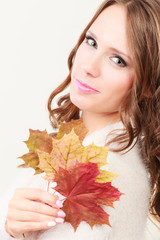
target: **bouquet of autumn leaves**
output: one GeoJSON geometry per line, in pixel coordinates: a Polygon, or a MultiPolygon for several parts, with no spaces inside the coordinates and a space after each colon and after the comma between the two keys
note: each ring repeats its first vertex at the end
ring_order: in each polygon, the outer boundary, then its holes
{"type": "Polygon", "coordinates": [[[68,123],[61,123],[58,134],[55,137],[51,137],[46,131],[33,130],[29,129],[30,133],[29,139],[25,142],[30,152],[20,157],[28,166],[35,169],[35,174],[46,173],[45,179],[51,182],[55,182],[58,184],[54,189],[59,193],[65,197],[63,204],[62,210],[66,213],[65,222],[69,222],[73,227],[76,232],[76,230],[81,221],[86,221],[92,228],[96,224],[100,225],[105,224],[111,226],[109,222],[109,215],[105,212],[101,206],[102,204],[113,208],[113,202],[118,200],[122,194],[118,189],[111,185],[111,182],[117,175],[105,170],[101,170],[101,167],[107,164],[108,147],[101,147],[97,146],[93,143],[87,146],[82,145],[83,140],[88,131],[85,127],[82,120],[79,120],[73,120],[68,123]]]}

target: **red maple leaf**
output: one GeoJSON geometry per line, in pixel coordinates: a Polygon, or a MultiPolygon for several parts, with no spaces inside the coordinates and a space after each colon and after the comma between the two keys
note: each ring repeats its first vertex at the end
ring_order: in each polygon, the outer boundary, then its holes
{"type": "Polygon", "coordinates": [[[54,189],[61,194],[66,197],[66,200],[64,201],[62,210],[66,213],[65,221],[71,223],[75,231],[80,223],[81,221],[85,221],[93,228],[94,225],[97,224],[99,225],[106,224],[110,226],[109,220],[109,216],[103,209],[100,204],[108,206],[113,207],[113,202],[119,200],[120,196],[122,195],[117,188],[113,187],[110,182],[104,183],[99,183],[95,182],[96,178],[100,173],[97,164],[88,162],[89,163],[78,163],[72,168],[68,170],[67,169],[59,168],[59,171],[55,175],[55,181],[57,182],[57,186],[54,189]]]}

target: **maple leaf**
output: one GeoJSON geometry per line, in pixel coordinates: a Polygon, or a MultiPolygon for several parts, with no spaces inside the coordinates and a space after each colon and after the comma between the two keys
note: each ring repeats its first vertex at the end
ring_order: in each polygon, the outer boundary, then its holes
{"type": "Polygon", "coordinates": [[[43,172],[43,170],[38,167],[39,162],[39,158],[37,152],[39,150],[50,153],[49,152],[52,150],[52,139],[48,134],[46,131],[47,130],[43,131],[29,129],[30,133],[29,138],[27,141],[24,141],[24,144],[25,142],[29,150],[29,153],[23,155],[23,156],[17,158],[19,158],[23,159],[26,164],[31,167],[35,169],[35,174],[38,174],[43,172]]]}
{"type": "Polygon", "coordinates": [[[59,139],[63,137],[64,135],[65,134],[69,134],[73,128],[77,136],[79,136],[80,143],[81,142],[82,142],[84,138],[88,132],[88,131],[83,122],[83,121],[82,117],[81,119],[75,120],[71,120],[71,121],[67,123],[62,123],[61,121],[59,131],[56,137],[56,139],[59,139]]]}
{"type": "MultiPolygon", "coordinates": [[[[78,163],[92,162],[97,163],[99,168],[107,164],[106,160],[108,152],[108,148],[106,147],[101,147],[97,146],[93,143],[90,145],[85,147],[81,143],[78,136],[75,133],[73,129],[72,130],[69,134],[65,134],[61,139],[52,139],[52,143],[53,147],[52,151],[49,153],[37,150],[39,161],[38,167],[46,173],[45,179],[49,181],[54,181],[54,177],[53,175],[58,171],[59,167],[66,169],[69,169],[78,163]]],[[[110,180],[112,177],[112,180],[115,176],[114,174],[106,172],[103,170],[103,174],[101,174],[97,180],[97,181],[101,182],[105,182],[110,180]]]]}
{"type": "Polygon", "coordinates": [[[113,180],[117,176],[114,174],[100,169],[102,165],[103,166],[107,164],[106,160],[108,152],[108,147],[101,147],[97,146],[93,143],[88,146],[83,146],[82,141],[87,131],[83,123],[82,119],[77,120],[73,120],[68,123],[61,123],[58,135],[59,136],[54,138],[48,135],[47,131],[31,130],[30,128],[30,135],[28,140],[25,142],[30,152],[18,158],[22,158],[27,165],[35,169],[35,174],[46,172],[44,179],[50,181],[54,181],[54,174],[58,171],[59,167],[63,168],[68,169],[74,166],[78,162],[84,163],[87,162],[92,162],[97,163],[101,174],[97,178],[96,182],[105,182],[113,180]],[[75,130],[77,133],[76,135],[75,130]]]}
{"type": "Polygon", "coordinates": [[[114,180],[118,175],[108,171],[104,170],[101,170],[100,168],[100,174],[97,176],[96,181],[97,182],[101,183],[110,182],[114,180]]]}
{"type": "Polygon", "coordinates": [[[30,167],[31,167],[35,170],[35,174],[38,174],[43,173],[43,169],[42,171],[38,166],[39,162],[39,158],[37,154],[38,153],[30,152],[28,153],[23,155],[23,156],[17,158],[20,158],[24,160],[25,164],[26,164],[30,167]]]}
{"type": "Polygon", "coordinates": [[[38,153],[39,159],[39,163],[38,167],[44,171],[47,175],[49,177],[53,174],[57,172],[59,169],[59,167],[68,169],[77,163],[80,158],[80,152],[79,150],[82,146],[79,140],[79,137],[74,133],[73,129],[69,134],[65,134],[61,139],[52,139],[52,143],[53,147],[51,152],[47,153],[42,151],[37,151],[38,153]]]}
{"type": "Polygon", "coordinates": [[[51,152],[52,148],[52,137],[49,136],[46,130],[42,131],[38,130],[35,130],[29,129],[30,133],[29,139],[26,141],[23,142],[26,143],[27,146],[30,152],[31,151],[36,152],[37,150],[38,149],[45,152],[51,152]]]}
{"type": "MultiPolygon", "coordinates": [[[[23,159],[26,164],[34,169],[35,169],[35,174],[38,174],[44,172],[39,166],[38,168],[39,162],[39,155],[43,156],[44,158],[51,157],[46,155],[45,157],[45,153],[49,153],[50,153],[53,148],[55,147],[53,142],[52,144],[52,137],[48,135],[49,134],[45,131],[33,130],[29,129],[30,133],[29,139],[27,141],[23,141],[25,142],[29,150],[29,153],[22,155],[24,156],[17,157],[23,159]]],[[[58,134],[55,138],[58,139],[63,138],[61,137],[65,136],[63,135],[69,133],[73,127],[78,135],[80,141],[82,142],[84,138],[88,131],[85,126],[82,119],[77,119],[79,120],[72,120],[68,123],[63,123],[61,122],[58,134]]],[[[48,162],[46,161],[47,168],[49,172],[48,173],[48,180],[51,179],[53,180],[54,178],[55,177],[51,176],[52,172],[54,173],[53,167],[52,166],[50,170],[48,167],[48,162]]]]}
{"type": "Polygon", "coordinates": [[[101,167],[107,164],[108,147],[95,146],[94,142],[88,146],[83,146],[82,142],[88,130],[85,127],[82,120],[74,120],[68,123],[61,123],[59,131],[56,137],[50,137],[46,131],[32,130],[30,128],[30,134],[29,139],[25,142],[30,152],[20,157],[24,160],[26,164],[35,169],[35,174],[45,172],[46,174],[45,179],[49,181],[56,181],[57,183],[55,190],[66,197],[64,204],[62,209],[65,211],[66,215],[65,221],[71,223],[75,231],[82,220],[85,221],[92,227],[96,224],[100,225],[107,224],[110,226],[109,220],[109,216],[100,205],[104,205],[113,207],[113,202],[119,200],[121,194],[118,189],[112,186],[111,182],[117,175],[105,170],[101,170],[101,167]]]}
{"type": "Polygon", "coordinates": [[[107,160],[106,160],[108,153],[108,147],[96,146],[93,141],[92,144],[91,144],[87,146],[83,146],[82,149],[81,154],[81,158],[80,162],[83,163],[88,162],[92,162],[97,163],[99,168],[107,164],[107,160]]]}
{"type": "Polygon", "coordinates": [[[113,202],[119,200],[121,194],[118,189],[112,186],[110,182],[104,183],[99,183],[95,182],[96,178],[100,174],[98,167],[96,163],[79,163],[75,165],[75,166],[68,170],[67,169],[59,168],[59,171],[55,175],[55,181],[57,182],[57,186],[54,189],[61,194],[66,197],[66,199],[63,204],[62,210],[66,213],[65,221],[70,223],[73,227],[75,232],[81,221],[85,221],[93,228],[94,225],[97,224],[99,225],[106,224],[110,226],[109,220],[109,216],[103,209],[100,204],[108,206],[113,207],[113,202]]]}

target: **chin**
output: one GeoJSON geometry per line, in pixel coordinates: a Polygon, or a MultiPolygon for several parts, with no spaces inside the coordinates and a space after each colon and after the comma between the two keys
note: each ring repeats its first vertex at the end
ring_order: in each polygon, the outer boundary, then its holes
{"type": "Polygon", "coordinates": [[[78,108],[81,110],[85,110],[86,106],[85,102],[83,105],[83,101],[80,101],[82,100],[75,98],[77,97],[72,96],[72,94],[70,94],[70,99],[73,104],[78,108]]]}

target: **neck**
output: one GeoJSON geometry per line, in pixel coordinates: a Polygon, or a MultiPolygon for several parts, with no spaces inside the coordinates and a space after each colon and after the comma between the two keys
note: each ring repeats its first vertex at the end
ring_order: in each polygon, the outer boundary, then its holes
{"type": "Polygon", "coordinates": [[[85,125],[88,130],[88,134],[87,135],[95,131],[96,130],[100,129],[119,120],[120,120],[119,113],[117,112],[109,114],[102,114],[102,113],[100,114],[96,113],[98,114],[91,112],[82,112],[82,115],[83,121],[85,125]]]}

